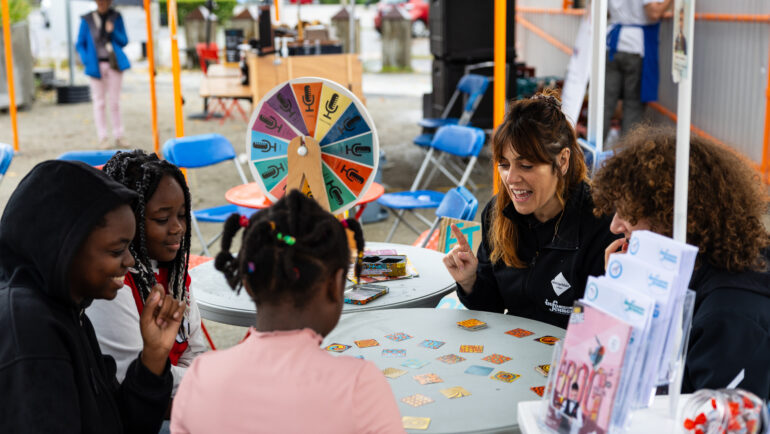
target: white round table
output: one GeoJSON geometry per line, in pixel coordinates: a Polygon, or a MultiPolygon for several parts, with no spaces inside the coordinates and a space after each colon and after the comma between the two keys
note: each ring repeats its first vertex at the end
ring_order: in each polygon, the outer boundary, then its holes
{"type": "MultiPolygon", "coordinates": [[[[447,271],[442,262],[443,254],[436,251],[402,244],[371,242],[366,242],[366,250],[396,250],[398,254],[406,254],[418,272],[418,277],[376,283],[389,287],[389,293],[364,305],[344,304],[343,315],[347,313],[385,309],[420,307],[435,307],[443,296],[455,288],[455,282],[447,271]]],[[[214,268],[214,261],[209,261],[190,270],[191,290],[194,295],[203,318],[222,323],[239,326],[253,326],[256,321],[256,306],[244,289],[236,295],[220,272],[214,268]]]]}
{"type": "Polygon", "coordinates": [[[538,399],[538,395],[530,388],[546,385],[546,377],[534,370],[539,365],[550,364],[554,347],[534,340],[546,335],[562,339],[565,333],[563,329],[544,323],[514,316],[478,311],[446,309],[400,309],[365,312],[344,315],[335,329],[323,342],[323,347],[333,344],[350,345],[339,355],[360,356],[375,363],[380,369],[393,368],[409,371],[397,378],[388,379],[403,416],[431,418],[428,430],[414,432],[452,433],[477,433],[518,432],[517,402],[538,399]],[[418,393],[426,396],[435,401],[416,408],[406,404],[401,399],[418,393]],[[456,323],[471,318],[487,322],[488,328],[472,331],[460,328],[456,323]],[[440,390],[460,386],[470,392],[470,396],[451,399],[444,396],[440,390]],[[444,382],[423,385],[414,379],[415,374],[437,374],[444,382]],[[500,371],[521,375],[517,379],[509,383],[490,378],[500,371]],[[483,353],[460,353],[460,345],[483,345],[483,353]],[[499,364],[495,364],[481,359],[492,354],[503,355],[512,359],[499,364]],[[464,372],[473,365],[493,369],[489,374],[475,375],[464,372]],[[451,354],[467,359],[454,364],[446,364],[436,359],[451,354]],[[383,349],[405,349],[405,357],[389,357],[383,354],[383,349]],[[356,347],[355,340],[375,339],[380,345],[362,348],[356,347]],[[418,369],[401,365],[412,358],[430,363],[418,369]],[[517,337],[504,333],[517,327],[534,333],[524,337],[517,337]],[[396,342],[385,336],[400,332],[412,335],[411,339],[396,342]],[[420,345],[425,339],[446,342],[437,349],[428,348],[420,345]]]}

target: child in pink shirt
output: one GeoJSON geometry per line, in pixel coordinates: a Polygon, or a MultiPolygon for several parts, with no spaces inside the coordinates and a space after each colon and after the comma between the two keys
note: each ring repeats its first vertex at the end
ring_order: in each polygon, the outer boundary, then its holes
{"type": "Polygon", "coordinates": [[[215,265],[237,292],[243,286],[257,304],[257,324],[245,341],[230,349],[207,353],[196,358],[184,377],[173,403],[171,429],[172,433],[205,433],[216,432],[239,433],[404,433],[396,403],[391,390],[380,370],[371,362],[344,356],[335,357],[320,348],[321,340],[337,325],[342,309],[345,278],[351,260],[345,227],[353,231],[359,254],[355,273],[360,274],[360,260],[364,242],[360,225],[353,219],[340,222],[311,199],[296,191],[291,191],[273,206],[253,215],[250,220],[233,215],[225,224],[221,252],[217,255],[215,265]],[[241,226],[245,227],[240,250],[236,260],[229,251],[232,240],[241,226]]]}

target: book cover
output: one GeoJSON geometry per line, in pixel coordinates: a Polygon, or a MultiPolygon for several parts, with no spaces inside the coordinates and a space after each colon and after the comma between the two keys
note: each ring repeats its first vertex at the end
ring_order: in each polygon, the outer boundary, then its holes
{"type": "Polygon", "coordinates": [[[581,434],[595,433],[599,434],[608,433],[616,394],[622,375],[624,360],[632,328],[629,324],[595,307],[577,301],[574,306],[566,334],[546,418],[546,426],[560,433],[581,434]]]}

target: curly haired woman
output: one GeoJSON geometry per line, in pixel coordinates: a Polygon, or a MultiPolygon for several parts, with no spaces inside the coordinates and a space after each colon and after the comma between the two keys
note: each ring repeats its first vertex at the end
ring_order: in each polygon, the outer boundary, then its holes
{"type": "MultiPolygon", "coordinates": [[[[770,239],[761,219],[766,210],[765,193],[758,176],[742,159],[729,150],[697,137],[692,137],[690,148],[687,224],[687,242],[698,247],[699,251],[690,286],[697,294],[682,391],[689,392],[703,388],[723,388],[744,369],[745,377],[738,387],[751,391],[765,399],[770,398],[770,275],[767,267],[770,239]]],[[[608,246],[607,254],[618,251],[634,230],[648,229],[667,236],[672,236],[676,137],[674,130],[642,126],[623,138],[620,152],[608,160],[594,178],[593,196],[597,214],[614,215],[610,228],[614,233],[626,236],[608,246]]]]}

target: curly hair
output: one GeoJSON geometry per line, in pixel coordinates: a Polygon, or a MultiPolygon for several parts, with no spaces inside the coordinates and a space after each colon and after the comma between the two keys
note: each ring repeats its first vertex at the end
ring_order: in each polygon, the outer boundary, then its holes
{"type": "MultiPolygon", "coordinates": [[[[502,124],[495,131],[492,142],[493,162],[495,166],[501,162],[506,148],[511,147],[518,154],[533,164],[549,164],[558,178],[556,195],[563,207],[569,192],[583,181],[587,181],[587,171],[582,150],[578,144],[575,130],[562,112],[556,91],[547,89],[531,98],[520,100],[511,103],[502,124]],[[563,175],[559,168],[558,155],[565,148],[570,149],[569,170],[563,175]]],[[[488,232],[488,237],[492,249],[490,257],[493,263],[501,260],[509,267],[523,268],[527,265],[517,256],[516,249],[518,237],[515,224],[503,215],[503,210],[512,202],[502,179],[497,177],[497,194],[488,232]]]]}
{"type": "MultiPolygon", "coordinates": [[[[770,245],[770,239],[762,221],[762,216],[766,209],[766,199],[759,175],[740,157],[730,150],[694,135],[690,141],[687,223],[687,242],[699,248],[697,267],[705,261],[713,267],[733,272],[764,269],[766,265],[761,250],[770,245]]],[[[621,151],[607,160],[595,176],[593,184],[594,213],[598,216],[616,214],[634,225],[643,220],[648,221],[652,230],[670,237],[673,229],[676,138],[676,132],[670,128],[642,126],[631,131],[619,144],[621,151]]]]}

